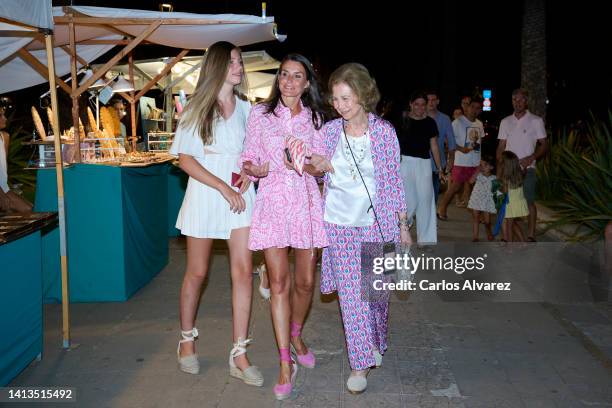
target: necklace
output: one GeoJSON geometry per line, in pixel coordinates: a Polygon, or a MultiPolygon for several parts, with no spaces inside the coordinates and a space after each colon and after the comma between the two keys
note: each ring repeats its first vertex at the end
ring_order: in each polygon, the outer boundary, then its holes
{"type": "Polygon", "coordinates": [[[369,139],[368,130],[361,136],[359,137],[342,138],[342,149],[344,158],[348,163],[351,176],[353,180],[357,180],[359,173],[357,168],[364,160],[367,154],[369,139]]]}

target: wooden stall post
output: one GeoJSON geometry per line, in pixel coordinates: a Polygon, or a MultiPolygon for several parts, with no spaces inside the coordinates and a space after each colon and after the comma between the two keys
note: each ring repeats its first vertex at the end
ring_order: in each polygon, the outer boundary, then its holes
{"type": "MultiPolygon", "coordinates": [[[[77,77],[77,58],[75,36],[75,28],[74,23],[72,20],[72,14],[70,14],[69,31],[70,52],[71,60],[70,67],[71,65],[71,85],[72,113],[74,136],[74,141],[76,145],[75,156],[76,154],[75,162],[80,163],[81,159],[80,140],[81,140],[80,131],[79,108],[78,104],[79,96],[76,92],[78,86],[77,77]]],[[[57,133],[54,138],[59,138],[61,134],[57,133]]]]}
{"type": "Polygon", "coordinates": [[[134,67],[133,60],[133,55],[131,51],[128,56],[129,70],[130,81],[133,89],[130,92],[130,103],[131,125],[131,141],[132,151],[136,152],[136,115],[135,102],[136,104],[135,95],[134,67]]]}
{"type": "Polygon", "coordinates": [[[55,137],[54,137],[57,189],[59,221],[60,249],[61,272],[62,292],[62,326],[63,348],[68,349],[70,345],[69,295],[68,274],[68,265],[66,235],[66,222],[64,200],[64,193],[63,170],[61,143],[59,129],[59,111],[57,99],[53,46],[52,35],[46,33],[45,38],[49,75],[50,92],[53,115],[52,126],[55,137]]]}

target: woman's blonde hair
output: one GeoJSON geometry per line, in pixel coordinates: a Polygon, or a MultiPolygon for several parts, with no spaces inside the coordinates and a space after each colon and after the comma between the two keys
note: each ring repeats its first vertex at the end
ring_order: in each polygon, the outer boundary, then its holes
{"type": "Polygon", "coordinates": [[[500,178],[506,189],[513,188],[518,188],[522,186],[524,177],[519,162],[519,160],[516,154],[510,151],[503,151],[501,159],[501,171],[500,178]]]}
{"type": "Polygon", "coordinates": [[[380,93],[375,81],[371,76],[366,67],[358,63],[347,63],[337,68],[330,76],[328,84],[330,96],[334,85],[341,83],[346,83],[353,91],[357,95],[359,102],[363,107],[366,112],[375,112],[378,103],[380,99],[380,93]]]}
{"type": "MultiPolygon", "coordinates": [[[[240,48],[229,42],[221,41],[210,46],[202,59],[200,74],[195,89],[188,102],[183,112],[179,126],[186,128],[195,126],[205,145],[212,144],[214,139],[213,130],[213,123],[222,113],[217,98],[227,76],[231,58],[231,51],[235,49],[241,52],[240,48]]],[[[248,88],[244,71],[241,82],[234,87],[234,94],[244,100],[248,88]]]]}

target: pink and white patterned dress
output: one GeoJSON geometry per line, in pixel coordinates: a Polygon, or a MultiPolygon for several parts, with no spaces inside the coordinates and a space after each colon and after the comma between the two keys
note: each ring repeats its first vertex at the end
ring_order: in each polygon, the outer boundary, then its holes
{"type": "Polygon", "coordinates": [[[327,247],[328,240],[323,226],[323,214],[322,199],[315,178],[305,172],[301,177],[296,171],[287,169],[283,159],[286,135],[292,135],[303,140],[312,152],[322,154],[324,150],[321,133],[314,128],[311,110],[303,105],[300,113],[292,118],[289,108],[279,103],[273,113],[266,113],[268,107],[264,104],[259,104],[253,107],[247,121],[245,146],[239,162],[240,167],[246,160],[258,165],[270,162],[268,176],[260,178],[252,215],[248,249],[255,250],[290,247],[302,249],[327,247]]]}

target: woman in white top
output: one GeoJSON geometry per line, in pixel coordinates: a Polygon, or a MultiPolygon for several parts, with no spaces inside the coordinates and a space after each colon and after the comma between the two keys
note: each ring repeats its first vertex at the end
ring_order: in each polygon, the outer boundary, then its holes
{"type": "Polygon", "coordinates": [[[8,151],[10,138],[8,133],[3,130],[6,126],[7,120],[4,107],[0,107],[0,211],[11,211],[21,213],[26,213],[31,212],[32,208],[31,204],[20,196],[11,191],[10,191],[8,183],[8,151]]]}
{"type": "Polygon", "coordinates": [[[364,66],[356,63],[348,63],[335,70],[330,77],[329,84],[334,108],[341,117],[326,124],[323,128],[325,151],[324,157],[314,154],[311,161],[317,170],[328,172],[325,176],[324,207],[324,223],[330,245],[324,249],[321,270],[321,294],[337,291],[341,310],[349,362],[352,371],[347,382],[347,389],[354,394],[366,390],[368,369],[382,365],[382,356],[387,348],[386,337],[387,331],[388,299],[364,301],[362,290],[361,252],[363,242],[378,242],[399,241],[407,245],[411,243],[404,189],[400,173],[400,152],[395,130],[391,124],[374,113],[380,95],[374,80],[364,66]]]}
{"type": "Polygon", "coordinates": [[[254,190],[247,177],[240,173],[238,188],[232,186],[232,172],[239,174],[238,160],[243,148],[246,121],[251,105],[243,97],[246,89],[244,67],[239,48],[228,42],[217,42],[209,48],[203,59],[200,76],[195,90],[182,115],[170,153],[179,157],[179,166],[190,176],[176,225],[187,238],[187,265],[180,296],[180,318],[182,339],[177,350],[179,366],[182,371],[194,374],[200,372],[194,341],[198,334],[195,323],[202,284],[208,271],[213,239],[225,239],[228,243],[232,284],[233,330],[234,344],[229,357],[230,375],[243,380],[248,385],[263,386],[263,376],[256,366],[251,366],[246,356],[247,336],[251,305],[252,283],[252,255],[248,247],[249,228],[254,197],[254,190]]]}

